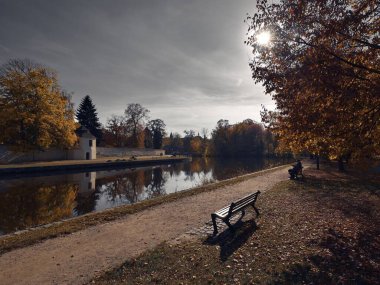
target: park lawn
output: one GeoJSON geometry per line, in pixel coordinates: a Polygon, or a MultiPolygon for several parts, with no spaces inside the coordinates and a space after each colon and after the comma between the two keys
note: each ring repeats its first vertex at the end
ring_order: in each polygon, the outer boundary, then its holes
{"type": "Polygon", "coordinates": [[[256,219],[256,225],[249,217],[238,223],[235,235],[226,231],[218,238],[214,239],[204,236],[198,236],[190,238],[183,238],[177,243],[164,243],[152,250],[146,252],[137,258],[126,262],[119,268],[113,270],[96,279],[92,280],[90,284],[309,284],[379,284],[380,264],[380,187],[374,183],[355,181],[346,181],[336,178],[323,179],[308,175],[304,181],[290,181],[282,182],[260,196],[257,203],[262,214],[256,219]]]}

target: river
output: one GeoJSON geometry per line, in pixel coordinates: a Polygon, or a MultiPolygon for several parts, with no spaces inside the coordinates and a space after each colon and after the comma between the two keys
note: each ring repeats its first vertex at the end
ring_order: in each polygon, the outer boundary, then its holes
{"type": "Polygon", "coordinates": [[[210,183],[227,179],[236,176],[268,168],[289,162],[281,159],[262,159],[258,158],[238,159],[192,158],[192,160],[173,164],[131,169],[115,169],[87,172],[55,173],[39,175],[30,175],[0,178],[0,235],[65,219],[126,204],[130,204],[175,192],[210,183]]]}

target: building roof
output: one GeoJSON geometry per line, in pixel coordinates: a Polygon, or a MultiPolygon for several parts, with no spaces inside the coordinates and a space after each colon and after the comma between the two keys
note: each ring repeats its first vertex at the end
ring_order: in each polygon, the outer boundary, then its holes
{"type": "Polygon", "coordinates": [[[77,129],[75,130],[76,134],[80,137],[92,139],[96,139],[96,138],[87,128],[82,125],[77,129]]]}

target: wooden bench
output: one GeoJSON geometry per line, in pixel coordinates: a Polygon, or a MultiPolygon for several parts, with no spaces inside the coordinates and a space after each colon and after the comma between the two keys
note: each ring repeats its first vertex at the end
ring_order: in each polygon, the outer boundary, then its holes
{"type": "Polygon", "coordinates": [[[223,208],[211,214],[212,221],[214,230],[214,235],[216,235],[218,231],[217,229],[216,218],[218,218],[222,220],[232,231],[234,230],[230,222],[230,218],[236,214],[240,212],[242,213],[241,217],[238,219],[240,220],[244,217],[245,213],[245,208],[249,206],[252,206],[258,216],[260,214],[258,210],[255,206],[255,203],[259,194],[260,194],[260,190],[256,192],[251,194],[231,203],[230,205],[223,208]]]}
{"type": "MultiPolygon", "coordinates": [[[[292,178],[292,176],[290,172],[289,171],[290,178],[290,179],[294,179],[298,180],[300,178],[304,179],[302,178],[304,178],[303,171],[303,167],[301,167],[295,174],[294,173],[292,178]]],[[[291,169],[288,170],[290,171],[291,169]]]]}
{"type": "Polygon", "coordinates": [[[302,179],[304,178],[303,171],[303,167],[302,167],[295,173],[294,178],[295,179],[297,180],[301,178],[302,179]]]}
{"type": "Polygon", "coordinates": [[[297,180],[299,175],[300,175],[303,180],[304,176],[303,173],[303,167],[301,167],[296,174],[295,178],[296,177],[297,180]]]}

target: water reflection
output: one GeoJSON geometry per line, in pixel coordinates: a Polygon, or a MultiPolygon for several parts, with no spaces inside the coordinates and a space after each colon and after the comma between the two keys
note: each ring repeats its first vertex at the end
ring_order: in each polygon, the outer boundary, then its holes
{"type": "Polygon", "coordinates": [[[236,160],[219,160],[208,158],[203,159],[197,158],[190,162],[178,163],[169,165],[134,169],[124,169],[34,177],[10,178],[0,180],[0,234],[7,233],[76,216],[125,204],[131,204],[145,199],[149,199],[215,181],[226,179],[238,175],[263,169],[284,162],[276,160],[271,161],[258,159],[236,160]]]}
{"type": "Polygon", "coordinates": [[[75,206],[75,202],[79,189],[78,185],[72,184],[44,185],[46,184],[32,185],[28,182],[22,182],[10,187],[5,191],[0,192],[0,233],[6,233],[21,229],[28,228],[40,224],[46,224],[66,218],[71,217],[75,206]]]}

